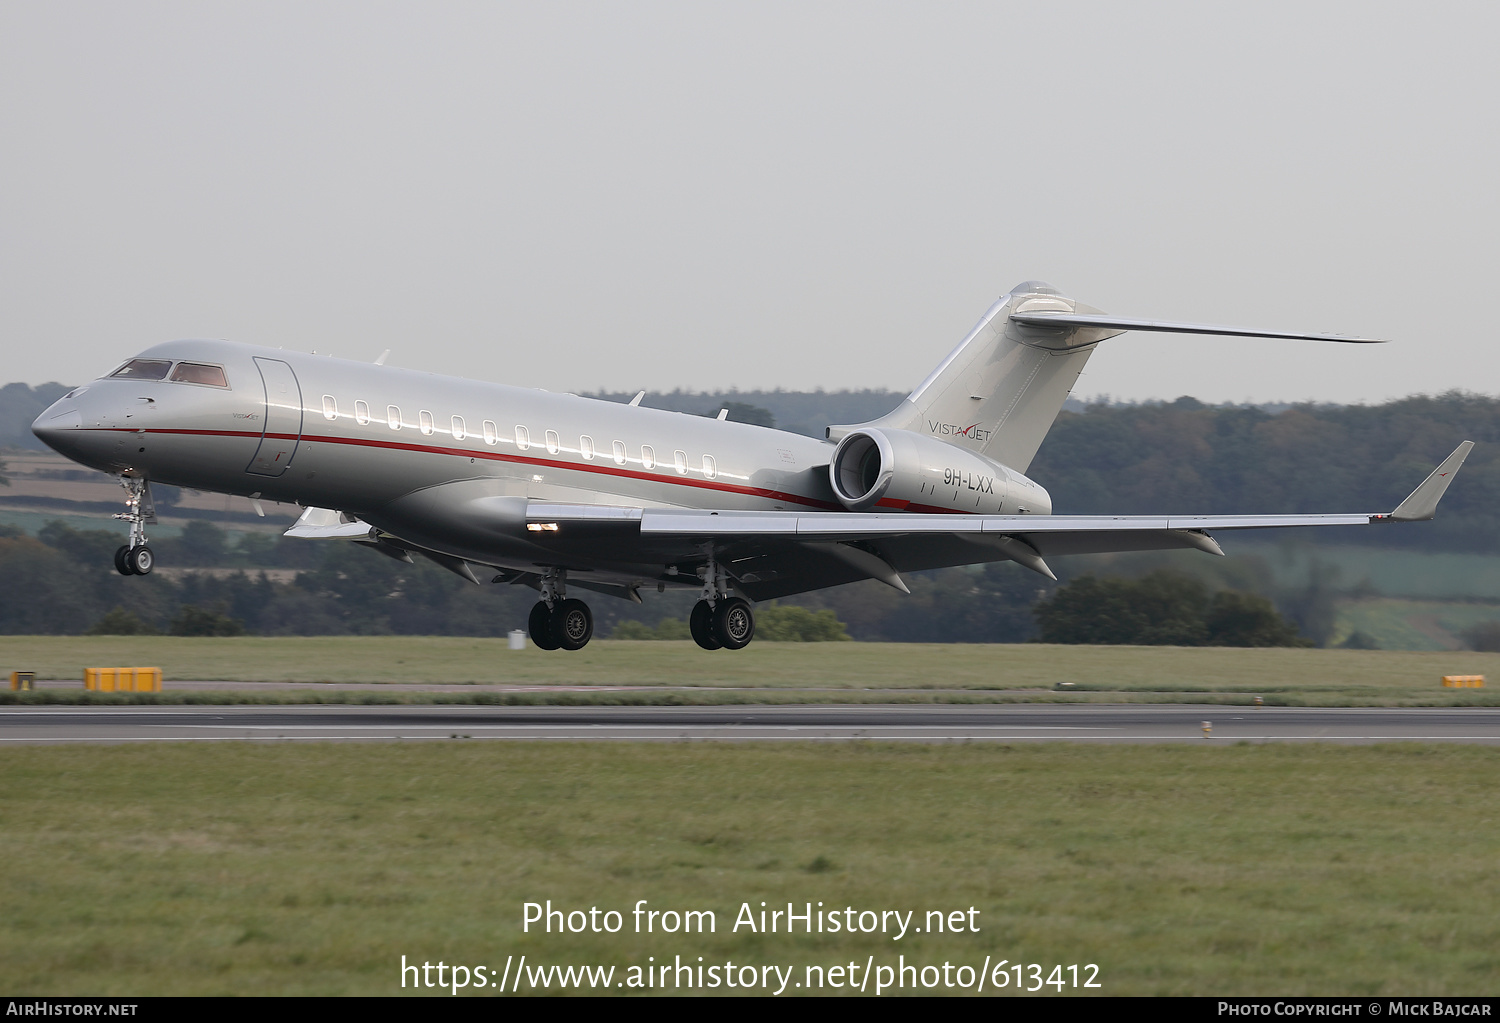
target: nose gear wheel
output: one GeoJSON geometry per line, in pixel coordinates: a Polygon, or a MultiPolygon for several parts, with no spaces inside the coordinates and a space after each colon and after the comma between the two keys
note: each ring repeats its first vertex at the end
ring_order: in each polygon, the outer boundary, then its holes
{"type": "Polygon", "coordinates": [[[147,544],[144,525],[157,523],[148,481],[137,477],[121,476],[119,481],[126,491],[125,512],[117,513],[112,517],[127,521],[129,528],[129,543],[117,550],[114,556],[114,566],[121,575],[149,575],[154,565],[154,553],[147,544]]]}
{"type": "Polygon", "coordinates": [[[143,576],[150,574],[154,566],[154,553],[149,546],[142,545],[130,549],[125,558],[126,563],[133,574],[143,576]]]}

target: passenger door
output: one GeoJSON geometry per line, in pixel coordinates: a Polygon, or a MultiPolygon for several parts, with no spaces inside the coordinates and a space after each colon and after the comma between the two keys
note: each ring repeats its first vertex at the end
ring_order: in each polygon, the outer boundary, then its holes
{"type": "Polygon", "coordinates": [[[287,470],[299,444],[303,415],[303,406],[299,384],[290,365],[282,361],[256,357],[254,361],[261,375],[265,392],[265,410],[263,435],[255,455],[247,468],[247,473],[278,478],[287,470]]]}

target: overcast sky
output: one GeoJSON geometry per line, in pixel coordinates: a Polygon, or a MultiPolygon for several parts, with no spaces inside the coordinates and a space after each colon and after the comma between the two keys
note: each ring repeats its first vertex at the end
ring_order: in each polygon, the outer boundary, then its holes
{"type": "Polygon", "coordinates": [[[391,364],[557,390],[914,387],[1003,291],[1033,277],[1114,314],[1389,337],[1386,347],[1127,335],[1101,345],[1075,393],[1145,399],[1378,401],[1415,392],[1500,391],[1488,309],[1496,271],[1500,5],[1347,4],[522,3],[91,3],[1,1],[0,21],[0,381],[83,381],[157,341],[202,335],[366,359],[392,348],[391,364]]]}

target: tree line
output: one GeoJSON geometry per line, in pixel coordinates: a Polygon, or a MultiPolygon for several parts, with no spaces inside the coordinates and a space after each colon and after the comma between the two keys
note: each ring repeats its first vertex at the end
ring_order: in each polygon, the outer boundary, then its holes
{"type": "MultiPolygon", "coordinates": [[[[0,570],[12,584],[0,590],[0,634],[169,634],[186,636],[376,634],[500,636],[524,625],[537,593],[523,586],[474,586],[429,561],[405,565],[343,541],[301,541],[243,532],[237,542],[211,523],[193,522],[178,536],[157,541],[163,562],[185,570],[121,578],[109,560],[121,537],[116,531],[80,529],[55,521],[32,537],[13,527],[0,527],[0,570]],[[301,567],[292,582],[275,582],[266,572],[272,565],[301,567]],[[194,565],[217,568],[212,572],[191,572],[194,565]]],[[[916,642],[1106,642],[1241,645],[1295,645],[1309,642],[1262,597],[1225,591],[1210,594],[1208,583],[1176,573],[1157,573],[1140,581],[1080,579],[1062,587],[1009,563],[912,574],[910,596],[873,582],[835,588],[760,607],[759,636],[772,641],[874,640],[916,642]]],[[[598,635],[627,639],[682,639],[695,592],[650,593],[642,606],[608,598],[593,601],[598,635]]]]}
{"type": "Polygon", "coordinates": [[[1477,443],[1433,520],[1418,526],[1350,527],[1317,531],[1319,542],[1493,553],[1500,548],[1500,399],[1454,391],[1438,396],[1417,396],[1372,406],[1295,405],[1275,413],[1250,406],[1209,406],[1184,396],[1171,403],[1099,404],[1060,414],[1027,474],[1050,489],[1058,513],[1187,514],[1248,513],[1389,512],[1464,439],[1477,443]]]}
{"type": "MultiPolygon", "coordinates": [[[[1382,511],[1391,508],[1463,438],[1479,442],[1432,523],[1317,531],[1316,541],[1492,553],[1499,544],[1500,399],[1452,392],[1370,406],[1293,406],[1277,411],[1241,406],[1207,406],[1186,397],[1170,403],[1098,404],[1062,412],[1028,473],[1049,488],[1059,513],[1382,511]]],[[[535,592],[515,585],[475,588],[428,561],[406,566],[345,543],[288,540],[270,533],[228,532],[205,520],[193,520],[177,536],[154,543],[164,567],[243,568],[243,574],[118,577],[109,565],[121,534],[52,523],[33,537],[0,527],[0,568],[9,584],[0,594],[0,633],[75,633],[101,627],[118,630],[130,624],[161,632],[239,628],[258,634],[392,633],[498,635],[523,626],[535,592]],[[273,582],[258,569],[298,568],[295,582],[273,582]]],[[[1043,610],[1061,594],[1057,585],[1007,562],[911,575],[909,597],[873,581],[805,594],[779,603],[827,614],[855,640],[1016,643],[1050,635],[1043,610]]],[[[1186,560],[1203,593],[1187,600],[1208,610],[1221,592],[1265,597],[1305,638],[1323,644],[1332,630],[1340,582],[1315,564],[1305,584],[1277,587],[1266,565],[1254,557],[1186,560]]],[[[666,635],[687,616],[695,594],[669,592],[637,605],[601,598],[594,601],[597,634],[666,635]]],[[[797,391],[666,397],[709,415],[733,396],[735,418],[775,422],[772,412],[743,399],[780,400],[795,414],[797,391]]],[[[1075,558],[1053,564],[1072,599],[1081,599],[1080,577],[1101,571],[1098,559],[1075,558]]],[[[1168,616],[1173,625],[1144,627],[1204,642],[1222,641],[1209,619],[1187,624],[1168,616]]],[[[843,422],[871,417],[890,392],[850,392],[843,422]]],[[[1140,604],[1103,578],[1090,585],[1095,601],[1140,604]]],[[[51,392],[11,384],[0,393],[40,403],[51,392]]],[[[1171,563],[1170,556],[1139,555],[1136,574],[1171,563]]],[[[1471,642],[1494,646],[1492,631],[1479,630],[1471,642]]],[[[14,426],[34,414],[29,407],[11,416],[14,426]]]]}

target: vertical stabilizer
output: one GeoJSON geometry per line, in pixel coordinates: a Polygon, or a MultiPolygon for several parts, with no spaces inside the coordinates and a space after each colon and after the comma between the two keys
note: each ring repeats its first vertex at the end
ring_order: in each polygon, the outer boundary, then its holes
{"type": "MultiPolygon", "coordinates": [[[[1089,326],[1030,326],[1011,321],[1013,312],[1097,313],[1042,282],[1032,281],[1019,285],[993,305],[963,341],[897,408],[871,425],[922,433],[970,450],[1024,473],[1050,428],[1096,344],[1122,330],[1089,326]]],[[[834,427],[829,432],[834,439],[848,429],[834,427]]]]}

